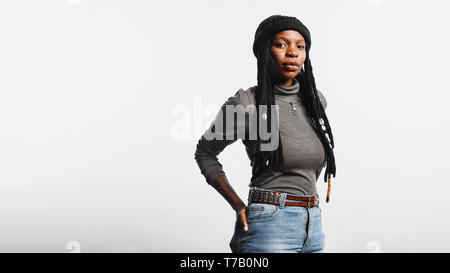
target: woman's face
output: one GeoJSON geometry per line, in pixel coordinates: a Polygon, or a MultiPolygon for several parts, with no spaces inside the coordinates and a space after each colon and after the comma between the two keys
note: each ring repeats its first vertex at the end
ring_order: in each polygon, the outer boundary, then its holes
{"type": "Polygon", "coordinates": [[[270,45],[270,55],[272,63],[271,68],[271,74],[276,82],[284,82],[290,85],[292,83],[292,79],[299,73],[306,57],[306,50],[305,48],[306,44],[303,36],[298,31],[292,30],[284,30],[274,35],[270,45]]]}

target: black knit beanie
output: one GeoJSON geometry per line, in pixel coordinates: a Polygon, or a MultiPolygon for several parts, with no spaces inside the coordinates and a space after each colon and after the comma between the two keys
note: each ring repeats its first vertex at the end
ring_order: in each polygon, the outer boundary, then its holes
{"type": "Polygon", "coordinates": [[[305,49],[309,51],[311,44],[311,38],[310,33],[306,26],[299,20],[295,17],[279,15],[272,15],[261,22],[258,27],[256,31],[253,46],[253,51],[254,55],[258,58],[258,51],[260,50],[262,43],[268,39],[274,34],[284,30],[295,30],[299,32],[304,38],[307,46],[305,49]]]}

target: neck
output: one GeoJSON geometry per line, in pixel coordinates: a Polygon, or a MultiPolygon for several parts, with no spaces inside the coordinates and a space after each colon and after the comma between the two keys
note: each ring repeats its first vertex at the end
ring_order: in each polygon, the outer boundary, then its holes
{"type": "Polygon", "coordinates": [[[281,85],[280,83],[274,83],[274,92],[275,94],[284,95],[290,95],[297,94],[299,91],[299,83],[297,79],[293,77],[292,81],[292,85],[288,86],[281,85]]]}

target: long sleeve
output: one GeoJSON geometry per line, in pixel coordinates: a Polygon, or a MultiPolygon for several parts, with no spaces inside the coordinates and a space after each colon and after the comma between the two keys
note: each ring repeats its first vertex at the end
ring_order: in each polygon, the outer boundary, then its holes
{"type": "Polygon", "coordinates": [[[207,183],[211,185],[217,177],[225,175],[222,164],[219,161],[217,156],[225,149],[225,147],[235,142],[240,138],[237,132],[242,123],[238,118],[233,116],[233,122],[231,123],[227,122],[227,115],[230,120],[229,114],[224,110],[229,106],[233,107],[241,103],[245,95],[243,89],[239,89],[234,96],[230,97],[222,106],[216,116],[215,119],[210,126],[198,141],[194,157],[198,165],[202,175],[205,177],[207,183]]]}

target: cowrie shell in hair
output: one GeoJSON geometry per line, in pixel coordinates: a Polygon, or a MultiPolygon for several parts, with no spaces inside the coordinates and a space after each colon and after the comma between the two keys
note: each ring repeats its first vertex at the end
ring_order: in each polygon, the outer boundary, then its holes
{"type": "Polygon", "coordinates": [[[262,119],[265,120],[267,119],[267,114],[266,113],[262,113],[262,119]]]}
{"type": "Polygon", "coordinates": [[[322,125],[324,125],[324,120],[321,118],[319,118],[319,123],[322,125]]]}

